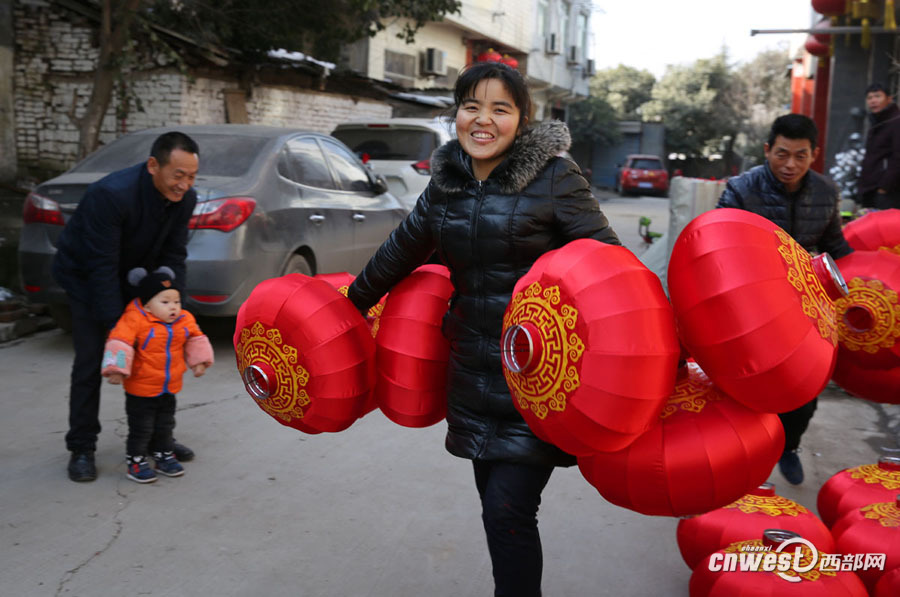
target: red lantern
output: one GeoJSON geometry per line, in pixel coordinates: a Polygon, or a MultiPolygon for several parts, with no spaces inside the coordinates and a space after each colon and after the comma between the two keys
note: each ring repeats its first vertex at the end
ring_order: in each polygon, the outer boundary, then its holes
{"type": "Polygon", "coordinates": [[[376,340],[376,383],[374,395],[379,407],[390,420],[408,427],[427,427],[443,419],[446,413],[446,384],[449,343],[441,332],[441,325],[453,288],[447,268],[440,265],[425,265],[416,270],[392,289],[381,316],[381,328],[376,340]]]}
{"type": "Polygon", "coordinates": [[[784,433],[780,420],[773,414],[753,411],[722,394],[694,363],[680,369],[674,392],[663,410],[658,423],[623,450],[613,453],[599,453],[578,459],[578,466],[585,477],[609,502],[648,515],[679,516],[702,513],[727,505],[765,481],[783,451],[784,433]]]}
{"type": "Polygon", "coordinates": [[[838,299],[835,304],[838,326],[839,349],[836,370],[847,364],[863,369],[888,369],[900,367],[900,301],[897,296],[900,289],[900,255],[885,251],[856,251],[838,260],[838,264],[847,281],[849,291],[848,296],[838,299]]]}
{"type": "Polygon", "coordinates": [[[281,423],[307,433],[334,432],[346,429],[362,414],[374,386],[375,376],[374,358],[375,344],[363,318],[351,303],[326,282],[299,274],[291,274],[262,282],[254,289],[239,310],[234,338],[238,369],[247,390],[261,408],[281,423]]]}
{"type": "Polygon", "coordinates": [[[701,515],[680,520],[677,529],[677,540],[682,556],[689,567],[693,569],[707,555],[732,543],[761,536],[766,529],[773,528],[789,530],[811,541],[820,551],[833,552],[835,547],[831,533],[818,517],[803,506],[787,498],[775,494],[774,484],[766,483],[728,505],[701,515]]]}
{"type": "Polygon", "coordinates": [[[845,0],[812,0],[812,6],[815,11],[826,16],[837,16],[845,14],[846,10],[846,4],[845,0]]]}
{"type": "Polygon", "coordinates": [[[900,404],[900,367],[889,369],[863,369],[847,362],[843,362],[839,360],[832,377],[833,381],[853,396],[876,402],[895,404],[900,404]]]}
{"type": "Polygon", "coordinates": [[[832,34],[827,31],[831,28],[831,21],[828,19],[822,19],[813,27],[817,32],[812,34],[813,38],[818,42],[827,46],[830,45],[832,34]]]}
{"type": "Polygon", "coordinates": [[[830,51],[829,45],[820,41],[812,35],[809,35],[806,40],[804,47],[808,53],[819,57],[823,57],[828,55],[830,51]]]}
{"type": "Polygon", "coordinates": [[[900,492],[900,458],[882,456],[877,464],[867,464],[843,470],[832,476],[819,490],[817,500],[817,509],[822,520],[830,527],[843,515],[853,510],[872,503],[889,501],[900,492]]]}
{"type": "Polygon", "coordinates": [[[900,593],[900,567],[897,567],[881,576],[875,587],[872,597],[897,597],[900,593]]]}
{"type": "Polygon", "coordinates": [[[849,245],[856,250],[873,251],[880,249],[884,249],[900,254],[900,209],[888,209],[870,213],[856,220],[849,222],[843,229],[843,233],[849,245]]]}
{"type": "Polygon", "coordinates": [[[880,564],[858,570],[857,573],[869,590],[873,590],[876,584],[885,571],[900,566],[900,496],[888,502],[874,503],[851,510],[845,514],[834,524],[832,531],[838,550],[844,554],[862,554],[862,559],[867,554],[885,554],[885,559],[880,564]]]}
{"type": "Polygon", "coordinates": [[[541,256],[515,286],[512,299],[504,315],[501,342],[503,371],[517,409],[537,436],[572,454],[584,455],[603,450],[618,450],[628,445],[653,423],[673,388],[680,349],[676,336],[671,308],[658,279],[628,249],[582,238],[541,256]]]}
{"type": "Polygon", "coordinates": [[[834,300],[847,292],[840,273],[827,253],[811,259],[809,254],[778,226],[753,213],[736,209],[716,209],[701,214],[688,224],[675,242],[668,270],[670,296],[678,324],[680,337],[689,352],[722,391],[751,408],[766,412],[786,412],[803,405],[819,394],[829,380],[835,363],[837,339],[834,300]]]}
{"type": "Polygon", "coordinates": [[[504,55],[500,62],[507,65],[514,69],[518,69],[519,63],[517,59],[508,55],[504,55]]]}
{"type": "Polygon", "coordinates": [[[502,62],[503,56],[492,48],[490,48],[485,52],[481,53],[477,58],[477,62],[502,62]]]}
{"type": "Polygon", "coordinates": [[[694,570],[689,583],[689,597],[733,597],[737,596],[772,597],[788,596],[794,597],[867,597],[868,593],[863,583],[855,573],[848,571],[823,571],[823,554],[808,547],[796,533],[769,528],[764,534],[764,538],[737,542],[704,558],[694,570]],[[765,571],[765,558],[771,558],[771,563],[785,552],[793,556],[786,570],[765,571]],[[794,570],[794,558],[797,558],[798,569],[794,570]],[[799,549],[799,557],[794,555],[799,549]]]}

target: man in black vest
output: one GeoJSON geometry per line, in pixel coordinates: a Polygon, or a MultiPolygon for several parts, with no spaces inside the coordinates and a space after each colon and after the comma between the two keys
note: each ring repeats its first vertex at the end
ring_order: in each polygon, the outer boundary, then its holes
{"type": "Polygon", "coordinates": [[[864,157],[858,182],[858,191],[860,202],[863,207],[873,207],[879,209],[900,208],[900,110],[883,85],[874,82],[866,90],[866,104],[869,111],[870,125],[866,142],[866,152],[864,157]]]}
{"type": "MultiPolygon", "coordinates": [[[[816,124],[809,118],[799,114],[787,114],[776,119],[770,131],[768,141],[764,146],[765,163],[729,180],[717,206],[742,209],[755,213],[770,220],[789,234],[806,250],[812,252],[828,252],[835,260],[852,252],[842,233],[838,190],[832,181],[809,169],[818,155],[816,124]]],[[[817,406],[817,397],[795,410],[779,414],[785,433],[785,447],[779,462],[779,470],[789,482],[795,485],[802,483],[804,476],[802,465],[797,454],[801,437],[807,428],[817,406]]]]}
{"type": "MultiPolygon", "coordinates": [[[[61,233],[53,266],[54,277],[67,292],[72,315],[72,333],[75,356],[72,370],[69,403],[69,429],[65,441],[71,454],[68,466],[68,477],[74,481],[93,481],[96,477],[94,454],[100,429],[99,414],[102,357],[107,334],[117,321],[133,291],[126,281],[126,273],[137,266],[152,271],[161,266],[169,266],[175,273],[179,291],[184,288],[188,223],[198,199],[192,187],[199,165],[199,150],[195,141],[182,133],[169,131],[156,139],[146,162],[112,173],[89,186],[74,214],[61,233]]],[[[176,458],[189,461],[194,454],[184,446],[176,443],[176,458]]]]}

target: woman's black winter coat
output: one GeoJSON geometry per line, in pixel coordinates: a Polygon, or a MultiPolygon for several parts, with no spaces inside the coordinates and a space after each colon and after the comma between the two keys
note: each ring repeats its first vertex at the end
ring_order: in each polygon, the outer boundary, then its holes
{"type": "Polygon", "coordinates": [[[620,244],[592,194],[589,185],[574,163],[557,155],[569,147],[570,137],[566,124],[556,121],[539,125],[517,138],[505,160],[481,183],[472,174],[470,159],[456,139],[439,148],[432,157],[432,179],[411,213],[390,235],[349,289],[348,296],[360,310],[365,310],[434,253],[448,266],[455,290],[441,327],[451,346],[447,385],[448,400],[446,448],[453,454],[468,459],[502,460],[533,464],[572,465],[575,459],[534,436],[514,406],[502,372],[500,354],[502,318],[515,284],[541,255],[578,238],[591,238],[613,244],[620,244]]]}

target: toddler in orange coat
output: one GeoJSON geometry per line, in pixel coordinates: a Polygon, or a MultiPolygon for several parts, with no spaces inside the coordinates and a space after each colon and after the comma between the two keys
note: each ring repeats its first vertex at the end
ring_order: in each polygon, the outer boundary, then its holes
{"type": "Polygon", "coordinates": [[[157,480],[156,472],[172,477],[184,475],[184,469],[173,454],[176,401],[174,396],[182,388],[182,377],[188,366],[196,377],[202,376],[214,360],[211,344],[190,313],[182,309],[180,292],[174,285],[174,272],[165,266],[149,274],[142,268],[135,268],[128,273],[128,281],[137,288],[137,298],[130,302],[114,328],[110,332],[105,348],[102,373],[112,384],[124,384],[129,431],[126,445],[127,477],[139,483],[149,483],[157,480]],[[148,457],[152,453],[156,471],[150,468],[148,457]]]}

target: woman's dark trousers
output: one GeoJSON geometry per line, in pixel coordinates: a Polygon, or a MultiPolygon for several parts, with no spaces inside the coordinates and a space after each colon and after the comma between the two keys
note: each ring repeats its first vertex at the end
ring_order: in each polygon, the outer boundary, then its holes
{"type": "Polygon", "coordinates": [[[537,524],[537,513],[541,500],[541,494],[553,470],[552,466],[537,466],[498,461],[477,461],[473,461],[476,484],[482,503],[482,517],[492,563],[495,586],[495,597],[539,597],[541,593],[542,563],[542,549],[537,524]]]}

